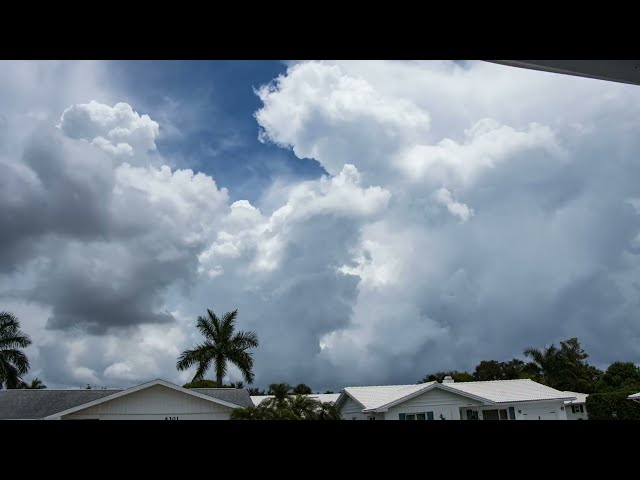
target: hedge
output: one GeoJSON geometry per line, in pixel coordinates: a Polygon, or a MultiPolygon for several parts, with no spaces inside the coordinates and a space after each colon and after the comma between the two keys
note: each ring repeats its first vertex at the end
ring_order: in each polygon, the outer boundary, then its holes
{"type": "Polygon", "coordinates": [[[637,392],[633,391],[619,391],[615,392],[591,394],[587,397],[586,404],[589,420],[640,420],[640,403],[634,402],[626,397],[637,392]]]}

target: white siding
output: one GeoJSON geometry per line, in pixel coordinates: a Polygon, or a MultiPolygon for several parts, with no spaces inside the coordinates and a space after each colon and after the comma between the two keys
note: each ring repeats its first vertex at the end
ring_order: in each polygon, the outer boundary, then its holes
{"type": "Polygon", "coordinates": [[[229,420],[232,408],[202,399],[159,385],[155,385],[146,389],[85,409],[63,417],[65,419],[79,419],[96,418],[101,420],[118,419],[136,419],[163,420],[167,417],[175,417],[179,420],[199,420],[203,419],[220,420],[229,420]]]}
{"type": "Polygon", "coordinates": [[[432,389],[415,397],[390,408],[385,414],[385,420],[399,420],[399,413],[425,413],[429,411],[434,412],[434,420],[440,420],[440,414],[447,420],[460,420],[460,408],[478,406],[482,403],[453,393],[438,389],[432,389]]]}
{"type": "Polygon", "coordinates": [[[521,414],[518,415],[518,419],[527,420],[567,420],[567,416],[564,403],[563,401],[553,401],[549,402],[533,402],[522,404],[516,407],[516,412],[521,409],[521,414]]]}
{"type": "Polygon", "coordinates": [[[344,420],[367,420],[368,416],[362,413],[363,407],[348,396],[346,400],[340,409],[340,412],[344,420]]]}

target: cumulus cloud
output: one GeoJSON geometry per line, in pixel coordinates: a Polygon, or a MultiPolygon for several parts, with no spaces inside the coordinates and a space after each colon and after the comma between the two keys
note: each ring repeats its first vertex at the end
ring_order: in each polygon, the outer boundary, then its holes
{"type": "Polygon", "coordinates": [[[135,151],[144,152],[156,149],[155,141],[159,134],[159,125],[146,114],[140,115],[127,103],[120,102],[111,107],[93,100],[86,104],[74,104],[63,111],[58,127],[70,138],[86,140],[108,153],[117,156],[133,156],[135,151]]]}
{"type": "MultiPolygon", "coordinates": [[[[95,65],[61,64],[37,67],[19,64],[0,71],[0,92],[14,91],[0,123],[0,303],[17,312],[36,342],[28,351],[36,372],[50,385],[70,386],[86,383],[120,387],[158,377],[184,383],[190,372],[175,372],[176,355],[201,340],[192,323],[207,307],[219,312],[239,308],[241,328],[257,331],[262,346],[255,351],[257,384],[284,381],[334,389],[350,384],[415,382],[430,370],[470,368],[481,359],[508,359],[527,348],[578,335],[599,366],[615,360],[640,361],[640,332],[637,321],[640,216],[638,210],[640,164],[635,161],[640,91],[632,86],[520,70],[479,62],[301,62],[255,92],[263,104],[255,116],[262,140],[292,150],[303,162],[314,157],[328,174],[312,180],[280,179],[250,202],[217,185],[214,178],[153,154],[161,128],[132,104],[117,103],[124,96],[86,85],[81,79],[105,76],[95,65]],[[49,79],[42,88],[50,93],[59,82],[74,85],[80,96],[65,87],[51,104],[31,79],[34,74],[49,79]]],[[[228,379],[241,380],[232,369],[228,379]]]]}
{"type": "Polygon", "coordinates": [[[428,113],[416,107],[409,99],[387,96],[374,89],[366,79],[347,75],[336,65],[311,62],[292,66],[285,75],[281,75],[270,84],[258,89],[257,93],[264,105],[256,114],[256,118],[262,129],[260,138],[274,142],[282,146],[291,147],[299,158],[313,158],[319,161],[330,174],[338,174],[344,165],[352,163],[359,165],[355,160],[361,157],[368,162],[380,166],[397,148],[398,144],[413,142],[424,137],[430,129],[430,117],[428,113]]]}

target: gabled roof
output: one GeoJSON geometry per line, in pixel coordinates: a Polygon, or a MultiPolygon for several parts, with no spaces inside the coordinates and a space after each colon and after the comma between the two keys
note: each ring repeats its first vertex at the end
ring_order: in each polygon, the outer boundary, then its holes
{"type": "Polygon", "coordinates": [[[458,382],[441,384],[441,387],[447,387],[460,392],[468,393],[487,400],[494,403],[508,403],[551,400],[575,400],[575,395],[560,391],[541,384],[528,379],[518,379],[514,380],[504,380],[473,382],[458,382]]]}
{"type": "Polygon", "coordinates": [[[393,406],[399,404],[433,389],[439,389],[473,399],[489,405],[494,404],[524,402],[548,400],[565,400],[572,401],[576,399],[576,395],[571,392],[562,392],[551,388],[528,379],[520,380],[505,380],[478,382],[460,382],[444,383],[430,382],[425,384],[360,387],[346,387],[340,397],[340,404],[345,397],[350,397],[363,406],[363,412],[384,411],[393,406]]]}
{"type": "Polygon", "coordinates": [[[437,382],[429,382],[429,383],[409,385],[395,385],[381,386],[359,387],[347,387],[343,390],[345,393],[363,406],[365,410],[370,410],[383,408],[393,403],[398,403],[412,397],[413,395],[421,393],[434,385],[437,382]]]}
{"type": "Polygon", "coordinates": [[[207,401],[233,408],[238,408],[240,405],[221,400],[212,396],[197,392],[192,389],[187,389],[160,379],[158,379],[126,389],[87,403],[70,408],[66,410],[49,415],[45,419],[55,418],[66,415],[110,401],[154,386],[160,385],[182,393],[200,398],[207,401]]]}
{"type": "MultiPolygon", "coordinates": [[[[327,402],[331,403],[335,403],[340,395],[341,394],[309,394],[304,396],[324,403],[327,402]]],[[[255,396],[251,396],[250,398],[254,406],[257,406],[265,400],[274,396],[272,395],[259,395],[255,396]]]]}
{"type": "Polygon", "coordinates": [[[570,400],[563,402],[566,404],[585,404],[586,400],[589,395],[589,394],[580,393],[578,392],[564,391],[563,393],[576,397],[575,400],[570,400]]]}
{"type": "Polygon", "coordinates": [[[121,391],[117,389],[104,390],[100,389],[85,389],[65,390],[43,389],[39,390],[23,389],[10,389],[8,390],[0,390],[0,419],[20,419],[24,420],[44,418],[55,413],[105,397],[121,391]]]}
{"type": "Polygon", "coordinates": [[[628,396],[627,398],[635,401],[640,402],[640,391],[639,393],[633,394],[628,396]]]}

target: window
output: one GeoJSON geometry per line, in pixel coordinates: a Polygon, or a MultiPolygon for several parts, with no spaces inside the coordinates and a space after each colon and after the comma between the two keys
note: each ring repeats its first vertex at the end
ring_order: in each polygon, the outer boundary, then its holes
{"type": "Polygon", "coordinates": [[[479,419],[478,412],[470,409],[467,409],[466,412],[466,419],[469,420],[477,420],[479,419]]]}
{"type": "Polygon", "coordinates": [[[572,405],[572,413],[584,413],[584,406],[582,405],[572,405]]]}
{"type": "Polygon", "coordinates": [[[375,416],[370,416],[369,415],[368,420],[376,420],[375,416]]]}
{"type": "MultiPolygon", "coordinates": [[[[489,410],[483,410],[483,420],[509,420],[509,411],[506,409],[491,409],[489,410]]],[[[515,419],[515,410],[512,415],[512,419],[515,419]]]]}
{"type": "Polygon", "coordinates": [[[432,411],[428,411],[430,412],[417,413],[413,413],[409,414],[401,413],[399,415],[399,420],[434,420],[434,415],[432,411]]]}

